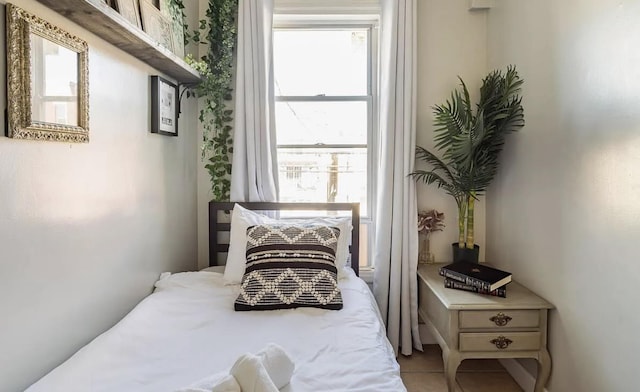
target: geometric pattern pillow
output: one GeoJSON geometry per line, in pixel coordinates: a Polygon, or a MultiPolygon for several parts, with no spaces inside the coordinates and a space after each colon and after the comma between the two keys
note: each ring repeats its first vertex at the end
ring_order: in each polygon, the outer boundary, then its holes
{"type": "Polygon", "coordinates": [[[321,225],[314,226],[277,224],[252,226],[247,229],[246,269],[241,284],[240,293],[234,305],[236,311],[285,309],[300,307],[314,307],[326,309],[339,310],[343,306],[341,294],[337,284],[337,269],[335,265],[335,256],[340,232],[338,228],[321,225]]]}

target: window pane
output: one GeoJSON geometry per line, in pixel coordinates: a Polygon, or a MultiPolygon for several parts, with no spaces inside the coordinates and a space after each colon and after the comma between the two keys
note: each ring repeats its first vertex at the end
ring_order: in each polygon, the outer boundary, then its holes
{"type": "Polygon", "coordinates": [[[361,213],[367,212],[366,200],[367,190],[367,167],[366,148],[330,149],[324,148],[310,149],[278,148],[280,201],[287,202],[361,202],[361,213]]]}
{"type": "Polygon", "coordinates": [[[367,95],[367,71],[368,67],[367,56],[367,31],[358,29],[347,30],[275,30],[273,40],[274,60],[275,96],[354,95],[367,95]]]}
{"type": "Polygon", "coordinates": [[[287,144],[315,144],[319,143],[330,144],[367,144],[367,102],[276,102],[276,119],[277,141],[278,145],[287,144]]]}

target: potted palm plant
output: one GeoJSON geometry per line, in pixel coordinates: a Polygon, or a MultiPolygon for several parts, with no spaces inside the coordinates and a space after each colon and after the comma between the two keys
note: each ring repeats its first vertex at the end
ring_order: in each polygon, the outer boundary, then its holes
{"type": "Polygon", "coordinates": [[[480,97],[474,112],[469,93],[464,81],[460,78],[461,88],[453,91],[450,98],[442,105],[433,106],[435,128],[434,133],[435,148],[439,155],[422,147],[417,147],[416,158],[426,163],[428,167],[426,170],[417,170],[411,173],[414,178],[427,184],[436,184],[455,199],[458,210],[458,223],[459,235],[458,242],[453,244],[453,262],[462,261],[478,262],[479,246],[474,243],[474,203],[484,193],[497,172],[499,164],[499,156],[504,144],[506,134],[520,130],[524,125],[524,114],[519,93],[523,82],[518,75],[515,66],[509,66],[505,74],[499,70],[492,71],[483,80],[480,90],[480,97]]]}

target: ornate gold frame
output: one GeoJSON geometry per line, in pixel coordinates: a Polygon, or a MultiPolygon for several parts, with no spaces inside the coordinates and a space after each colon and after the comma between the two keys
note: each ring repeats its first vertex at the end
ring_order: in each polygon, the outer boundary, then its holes
{"type": "Polygon", "coordinates": [[[24,10],[12,4],[7,4],[6,13],[7,17],[7,54],[8,136],[17,139],[29,139],[68,142],[89,142],[89,93],[88,46],[86,42],[36,16],[30,14],[24,10]],[[31,107],[32,100],[31,91],[31,44],[30,37],[32,33],[78,53],[78,126],[33,121],[31,107]]]}

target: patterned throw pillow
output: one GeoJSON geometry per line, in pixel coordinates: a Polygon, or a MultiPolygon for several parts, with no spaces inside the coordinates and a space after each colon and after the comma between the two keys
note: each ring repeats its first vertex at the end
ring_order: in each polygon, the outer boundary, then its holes
{"type": "Polygon", "coordinates": [[[246,252],[247,262],[245,273],[242,279],[240,293],[235,303],[235,311],[283,309],[301,307],[314,307],[335,310],[341,309],[343,305],[340,291],[337,284],[337,270],[335,264],[335,256],[340,230],[334,227],[325,226],[275,225],[258,225],[247,228],[247,248],[246,252]]]}

